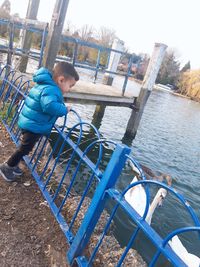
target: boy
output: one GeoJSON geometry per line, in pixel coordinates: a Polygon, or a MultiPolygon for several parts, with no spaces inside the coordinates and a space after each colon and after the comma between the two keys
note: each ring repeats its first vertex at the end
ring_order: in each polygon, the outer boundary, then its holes
{"type": "Polygon", "coordinates": [[[44,68],[39,69],[33,76],[33,80],[36,84],[29,92],[19,116],[18,125],[22,132],[22,138],[20,146],[18,148],[4,164],[0,164],[0,173],[5,180],[9,182],[15,181],[17,175],[22,175],[22,172],[18,165],[21,159],[31,151],[36,143],[42,135],[47,135],[50,133],[53,126],[58,117],[66,115],[68,111],[67,107],[64,104],[63,94],[69,92],[70,88],[80,79],[73,65],[66,62],[60,62],[55,65],[52,76],[48,70],[44,68]]]}

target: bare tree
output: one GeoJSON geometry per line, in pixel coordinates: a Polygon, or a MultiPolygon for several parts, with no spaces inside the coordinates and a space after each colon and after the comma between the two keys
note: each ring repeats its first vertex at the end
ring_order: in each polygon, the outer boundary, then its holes
{"type": "Polygon", "coordinates": [[[68,20],[66,23],[66,26],[64,30],[64,35],[71,36],[77,31],[76,27],[72,24],[72,22],[68,20]]]}
{"type": "Polygon", "coordinates": [[[85,24],[87,25],[85,25],[78,30],[80,38],[85,41],[89,41],[92,37],[94,32],[94,28],[92,26],[85,24]]]}
{"type": "Polygon", "coordinates": [[[113,42],[116,37],[116,35],[115,30],[102,26],[97,34],[97,38],[98,38],[100,44],[105,46],[109,47],[111,46],[113,42]]]}
{"type": "Polygon", "coordinates": [[[9,0],[5,0],[0,7],[0,9],[6,13],[6,14],[10,14],[11,6],[11,5],[9,0]]]}

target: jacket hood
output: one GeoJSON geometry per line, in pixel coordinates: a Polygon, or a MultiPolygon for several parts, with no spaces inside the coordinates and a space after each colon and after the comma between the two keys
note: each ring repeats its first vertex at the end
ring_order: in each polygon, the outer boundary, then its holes
{"type": "Polygon", "coordinates": [[[35,72],[35,74],[33,76],[33,81],[39,84],[50,84],[55,85],[55,83],[52,78],[52,74],[50,73],[48,69],[41,67],[43,68],[41,68],[35,72]]]}

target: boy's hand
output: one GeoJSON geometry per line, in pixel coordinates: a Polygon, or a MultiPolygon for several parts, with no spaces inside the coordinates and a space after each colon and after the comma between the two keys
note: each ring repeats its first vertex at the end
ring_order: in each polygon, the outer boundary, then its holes
{"type": "Polygon", "coordinates": [[[72,108],[72,106],[71,105],[67,105],[67,109],[69,113],[72,108]]]}

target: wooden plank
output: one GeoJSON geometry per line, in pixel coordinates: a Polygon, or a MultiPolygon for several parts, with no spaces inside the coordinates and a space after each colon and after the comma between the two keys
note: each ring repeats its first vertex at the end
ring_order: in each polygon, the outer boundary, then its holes
{"type": "MultiPolygon", "coordinates": [[[[94,83],[86,81],[80,80],[76,83],[76,84],[71,90],[71,92],[82,93],[95,95],[104,96],[112,96],[124,98],[122,96],[122,89],[117,88],[117,87],[106,85],[99,83],[94,83]]],[[[124,96],[126,98],[133,98],[133,99],[138,96],[134,93],[134,90],[131,91],[133,92],[126,92],[124,96]]]]}
{"type": "Polygon", "coordinates": [[[67,101],[83,104],[102,104],[110,106],[117,106],[133,108],[134,106],[133,107],[134,98],[130,98],[113,96],[92,94],[81,93],[71,92],[63,96],[66,102],[67,101]]]}
{"type": "Polygon", "coordinates": [[[116,106],[129,107],[134,108],[133,103],[135,98],[136,98],[133,93],[128,93],[124,96],[121,95],[122,93],[121,89],[111,86],[100,84],[95,84],[91,82],[79,80],[76,84],[70,91],[70,92],[65,95],[64,94],[64,99],[70,101],[77,103],[86,104],[95,104],[100,105],[102,104],[106,106],[116,106]]]}

